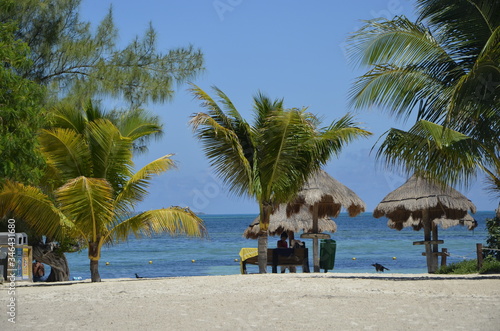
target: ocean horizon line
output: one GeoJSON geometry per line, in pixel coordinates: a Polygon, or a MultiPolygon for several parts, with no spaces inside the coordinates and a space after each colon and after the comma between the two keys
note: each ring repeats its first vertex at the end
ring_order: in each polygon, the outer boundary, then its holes
{"type": "MultiPolygon", "coordinates": [[[[258,212],[254,213],[211,213],[199,212],[195,212],[196,215],[207,216],[227,216],[244,215],[248,216],[249,215],[254,215],[256,216],[260,214],[258,212]]],[[[495,210],[479,210],[475,212],[477,213],[471,213],[469,214],[474,215],[480,213],[495,213],[495,210]]],[[[363,212],[358,215],[362,215],[373,214],[373,212],[363,212]]],[[[348,211],[343,211],[338,215],[348,215],[348,211]]],[[[385,217],[380,217],[380,219],[387,218],[385,217]]]]}

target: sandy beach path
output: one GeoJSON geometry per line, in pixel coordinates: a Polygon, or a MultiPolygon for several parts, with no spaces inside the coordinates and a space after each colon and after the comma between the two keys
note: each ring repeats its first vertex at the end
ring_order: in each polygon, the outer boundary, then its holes
{"type": "Polygon", "coordinates": [[[8,284],[0,285],[2,308],[0,330],[223,330],[420,330],[424,329],[449,330],[500,330],[500,277],[483,277],[475,275],[452,277],[420,275],[376,274],[278,274],[182,277],[157,279],[105,280],[100,283],[70,282],[65,285],[35,286],[17,286],[16,291],[16,324],[7,321],[8,284]]]}

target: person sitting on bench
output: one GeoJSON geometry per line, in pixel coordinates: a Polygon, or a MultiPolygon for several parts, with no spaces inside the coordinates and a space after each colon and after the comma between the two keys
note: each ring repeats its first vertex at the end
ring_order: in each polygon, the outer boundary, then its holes
{"type": "MultiPolygon", "coordinates": [[[[281,233],[280,239],[277,243],[277,248],[288,248],[288,241],[287,243],[288,236],[286,232],[285,231],[281,233]]],[[[285,266],[281,266],[281,273],[285,273],[287,267],[285,266]]],[[[290,268],[289,269],[291,272],[290,268]]]]}

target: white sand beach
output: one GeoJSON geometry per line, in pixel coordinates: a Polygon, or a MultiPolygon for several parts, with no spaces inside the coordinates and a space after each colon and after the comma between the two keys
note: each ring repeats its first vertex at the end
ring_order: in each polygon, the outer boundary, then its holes
{"type": "Polygon", "coordinates": [[[336,273],[298,274],[280,274],[183,277],[155,279],[113,279],[94,284],[87,281],[45,285],[37,284],[29,286],[19,283],[15,290],[16,306],[16,324],[7,321],[8,284],[0,285],[2,308],[0,330],[206,330],[419,330],[430,328],[438,330],[500,330],[500,277],[473,275],[457,276],[390,274],[340,274],[336,273]]]}

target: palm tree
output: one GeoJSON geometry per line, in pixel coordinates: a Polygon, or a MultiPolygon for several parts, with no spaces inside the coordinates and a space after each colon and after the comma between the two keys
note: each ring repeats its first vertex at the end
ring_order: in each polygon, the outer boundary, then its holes
{"type": "Polygon", "coordinates": [[[433,133],[420,130],[430,126],[422,122],[407,132],[403,140],[394,139],[402,136],[403,132],[394,130],[388,135],[378,154],[389,157],[388,164],[399,158],[405,165],[408,174],[424,169],[434,177],[450,184],[467,183],[476,176],[478,168],[484,170],[493,182],[499,178],[500,122],[500,11],[500,2],[495,0],[416,0],[419,18],[414,23],[404,17],[396,17],[391,20],[370,20],[350,38],[351,59],[356,63],[372,67],[367,73],[358,78],[351,91],[351,103],[358,108],[377,106],[383,107],[396,116],[406,118],[413,112],[417,112],[417,120],[426,120],[439,125],[432,128],[433,133]],[[456,150],[445,144],[436,144],[430,149],[413,150],[407,149],[408,153],[398,154],[403,141],[414,146],[422,143],[422,139],[436,142],[439,134],[445,141],[452,131],[472,138],[453,145],[460,148],[456,150]],[[472,148],[467,155],[474,156],[474,165],[456,153],[460,153],[466,145],[472,148]],[[416,154],[429,152],[427,156],[415,159],[416,154]],[[440,167],[436,162],[449,165],[440,167]],[[411,137],[418,140],[410,143],[411,137]],[[397,144],[391,149],[391,143],[397,144]]]}
{"type": "MultiPolygon", "coordinates": [[[[415,172],[423,172],[433,174],[446,174],[448,182],[456,183],[461,182],[467,186],[468,180],[474,177],[478,169],[482,170],[487,176],[488,188],[495,197],[500,198],[500,157],[493,151],[489,151],[487,147],[469,136],[446,127],[424,120],[420,120],[408,131],[400,130],[392,128],[385,133],[385,140],[381,143],[377,152],[377,159],[383,158],[387,165],[404,170],[411,169],[415,172]]],[[[437,176],[437,180],[442,179],[437,176]]]]}
{"type": "Polygon", "coordinates": [[[134,153],[142,153],[147,152],[147,144],[152,138],[157,139],[163,137],[163,128],[159,117],[155,115],[149,114],[146,110],[139,108],[135,108],[124,110],[114,110],[110,112],[103,111],[99,102],[92,100],[87,100],[80,103],[70,100],[60,101],[49,109],[50,127],[65,128],[74,130],[79,133],[83,134],[87,127],[88,123],[98,119],[108,119],[119,129],[121,136],[132,138],[134,145],[134,153]]]}
{"type": "Polygon", "coordinates": [[[253,109],[255,118],[253,126],[246,122],[228,97],[220,90],[214,87],[218,102],[194,84],[191,91],[208,111],[195,114],[190,122],[197,137],[201,140],[205,153],[216,173],[228,187],[229,191],[237,195],[254,197],[259,204],[261,232],[258,239],[259,265],[260,273],[266,273],[267,255],[267,233],[269,218],[279,204],[289,202],[299,190],[312,172],[319,169],[323,165],[334,155],[339,153],[346,144],[356,138],[371,134],[355,126],[351,116],[347,115],[325,128],[319,128],[320,121],[305,109],[284,109],[283,100],[272,100],[260,93],[254,97],[253,109]]]}
{"type": "Polygon", "coordinates": [[[0,203],[3,211],[10,211],[27,222],[36,231],[58,239],[70,238],[79,241],[88,248],[92,282],[100,281],[98,266],[101,249],[104,244],[126,239],[130,233],[148,235],[161,232],[180,233],[196,236],[203,236],[206,232],[203,221],[187,208],[174,207],[135,213],[134,206],[147,195],[147,189],[153,176],[160,174],[175,165],[169,154],[148,164],[134,174],[132,160],[134,139],[123,136],[118,128],[107,118],[98,118],[85,122],[82,131],[72,128],[59,127],[43,130],[40,134],[40,142],[50,170],[48,173],[55,189],[45,193],[39,188],[27,186],[9,181],[3,186],[0,195],[0,203]]]}

